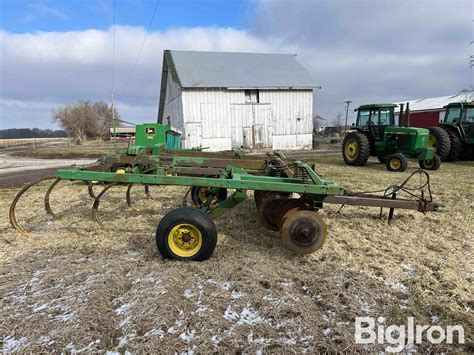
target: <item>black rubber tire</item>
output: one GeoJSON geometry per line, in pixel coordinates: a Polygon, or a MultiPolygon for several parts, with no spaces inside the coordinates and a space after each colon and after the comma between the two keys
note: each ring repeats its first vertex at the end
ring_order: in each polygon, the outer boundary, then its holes
{"type": "Polygon", "coordinates": [[[447,130],[447,132],[450,138],[450,151],[445,160],[446,161],[450,162],[451,161],[456,161],[461,156],[463,149],[463,144],[460,138],[456,132],[452,130],[447,130]]]}
{"type": "Polygon", "coordinates": [[[450,138],[448,134],[443,128],[439,127],[429,127],[428,129],[430,132],[430,136],[431,136],[435,137],[437,144],[433,147],[436,148],[436,153],[442,161],[447,157],[450,151],[451,147],[450,138]]]}
{"type": "Polygon", "coordinates": [[[359,132],[349,132],[345,137],[343,141],[342,148],[342,153],[344,161],[347,165],[356,166],[361,166],[365,165],[370,155],[370,144],[368,138],[363,134],[359,132]],[[355,158],[351,158],[347,156],[346,151],[346,146],[351,140],[355,140],[358,146],[358,150],[357,154],[355,158]]]}
{"type": "Polygon", "coordinates": [[[386,157],[386,166],[387,170],[394,172],[402,172],[406,170],[408,165],[407,159],[404,155],[399,153],[395,153],[386,157]],[[393,160],[397,160],[399,163],[397,167],[393,167],[392,162],[393,160]]]}
{"type": "MultiPolygon", "coordinates": [[[[199,207],[199,208],[203,206],[205,202],[206,201],[201,201],[201,199],[199,196],[200,190],[204,188],[208,188],[209,187],[197,186],[193,186],[191,189],[191,198],[193,202],[194,206],[199,207]]],[[[211,207],[223,201],[227,198],[228,192],[227,194],[227,189],[224,188],[220,188],[218,192],[218,196],[217,203],[215,203],[211,204],[211,207]]]]}
{"type": "Polygon", "coordinates": [[[156,233],[156,243],[159,251],[162,256],[167,259],[186,260],[203,261],[209,258],[213,253],[217,243],[217,229],[215,224],[204,212],[192,207],[181,207],[166,214],[161,220],[158,225],[156,233]],[[202,243],[198,252],[190,257],[179,256],[172,251],[168,243],[168,237],[173,228],[179,224],[188,224],[193,226],[198,229],[202,237],[202,243]]]}
{"type": "Polygon", "coordinates": [[[420,160],[419,163],[420,168],[427,170],[437,170],[440,168],[441,164],[441,158],[436,154],[435,154],[432,160],[420,160]]]}

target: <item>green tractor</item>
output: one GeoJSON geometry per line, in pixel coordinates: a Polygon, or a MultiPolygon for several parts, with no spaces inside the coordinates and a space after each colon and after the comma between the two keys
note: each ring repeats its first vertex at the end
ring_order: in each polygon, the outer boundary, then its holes
{"type": "Polygon", "coordinates": [[[447,109],[444,120],[439,125],[439,127],[430,127],[430,146],[437,148],[437,153],[444,161],[454,161],[460,158],[470,159],[474,159],[474,103],[462,102],[457,103],[450,103],[445,108],[447,109]]]}
{"type": "Polygon", "coordinates": [[[408,166],[407,157],[418,159],[420,168],[428,170],[438,170],[442,161],[436,153],[436,148],[428,146],[430,134],[428,129],[409,127],[403,127],[395,125],[395,117],[394,110],[399,105],[391,104],[371,104],[361,106],[354,111],[358,112],[356,122],[353,126],[351,132],[347,133],[343,141],[342,152],[345,163],[352,166],[363,166],[370,156],[376,156],[381,163],[385,163],[389,171],[404,172],[408,166]]]}

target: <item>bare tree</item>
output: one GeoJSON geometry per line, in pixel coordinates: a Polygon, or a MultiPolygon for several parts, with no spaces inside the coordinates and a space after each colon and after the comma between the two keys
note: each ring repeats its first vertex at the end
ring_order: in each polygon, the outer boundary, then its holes
{"type": "Polygon", "coordinates": [[[340,113],[337,113],[336,117],[332,122],[333,126],[334,126],[337,133],[340,134],[342,131],[343,126],[342,113],[338,112],[340,113]]]}
{"type": "MultiPolygon", "coordinates": [[[[79,101],[79,102],[67,105],[53,110],[52,116],[52,120],[68,132],[71,137],[79,144],[88,139],[104,139],[107,135],[112,125],[112,108],[106,103],[102,101],[93,103],[90,101],[79,101]]],[[[115,117],[119,119],[119,114],[115,111],[115,117]]]]}

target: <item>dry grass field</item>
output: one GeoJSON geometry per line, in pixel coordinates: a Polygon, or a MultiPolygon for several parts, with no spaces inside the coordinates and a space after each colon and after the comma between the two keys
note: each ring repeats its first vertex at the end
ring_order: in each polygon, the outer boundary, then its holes
{"type": "MultiPolygon", "coordinates": [[[[71,352],[78,351],[159,351],[196,352],[229,351],[255,352],[260,350],[281,352],[350,351],[384,351],[384,345],[357,345],[354,339],[354,319],[359,316],[385,317],[384,324],[406,324],[407,317],[415,317],[415,323],[423,325],[463,325],[467,345],[433,345],[425,341],[408,350],[429,351],[473,351],[473,276],[473,192],[474,163],[458,162],[444,165],[431,175],[434,198],[447,206],[443,213],[422,214],[412,211],[396,210],[396,220],[390,225],[378,218],[379,209],[346,206],[338,213],[339,206],[326,205],[321,213],[328,226],[328,238],[322,249],[308,256],[295,256],[283,248],[277,234],[263,228],[259,223],[251,193],[247,201],[216,221],[219,231],[218,245],[212,258],[204,262],[181,263],[162,259],[155,246],[154,233],[157,224],[163,214],[179,205],[185,189],[177,187],[152,187],[153,200],[145,198],[142,187],[131,190],[136,209],[131,211],[125,204],[125,187],[115,187],[101,202],[101,216],[108,229],[101,231],[91,219],[91,200],[84,185],[63,182],[52,194],[52,207],[62,218],[52,222],[43,210],[42,201],[47,184],[32,189],[18,205],[18,221],[32,233],[31,238],[19,237],[8,225],[8,207],[17,190],[0,190],[0,338],[4,351],[38,352],[43,351],[71,352]]],[[[405,174],[390,173],[374,161],[361,168],[346,167],[337,156],[316,159],[317,172],[352,190],[370,190],[399,182],[417,167],[413,161],[405,174]]]]}

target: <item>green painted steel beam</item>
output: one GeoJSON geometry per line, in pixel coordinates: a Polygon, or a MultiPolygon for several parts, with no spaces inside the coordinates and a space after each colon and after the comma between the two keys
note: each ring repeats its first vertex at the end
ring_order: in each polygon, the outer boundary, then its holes
{"type": "Polygon", "coordinates": [[[127,184],[132,183],[155,185],[201,186],[224,188],[242,190],[260,190],[296,193],[302,193],[318,195],[343,195],[345,191],[343,187],[330,183],[321,184],[305,183],[300,180],[279,177],[263,176],[254,176],[242,173],[244,171],[237,169],[232,169],[226,173],[229,174],[220,178],[175,176],[158,175],[148,174],[118,174],[114,173],[76,170],[58,170],[56,176],[61,179],[66,180],[94,181],[109,182],[115,182],[127,184]]]}

